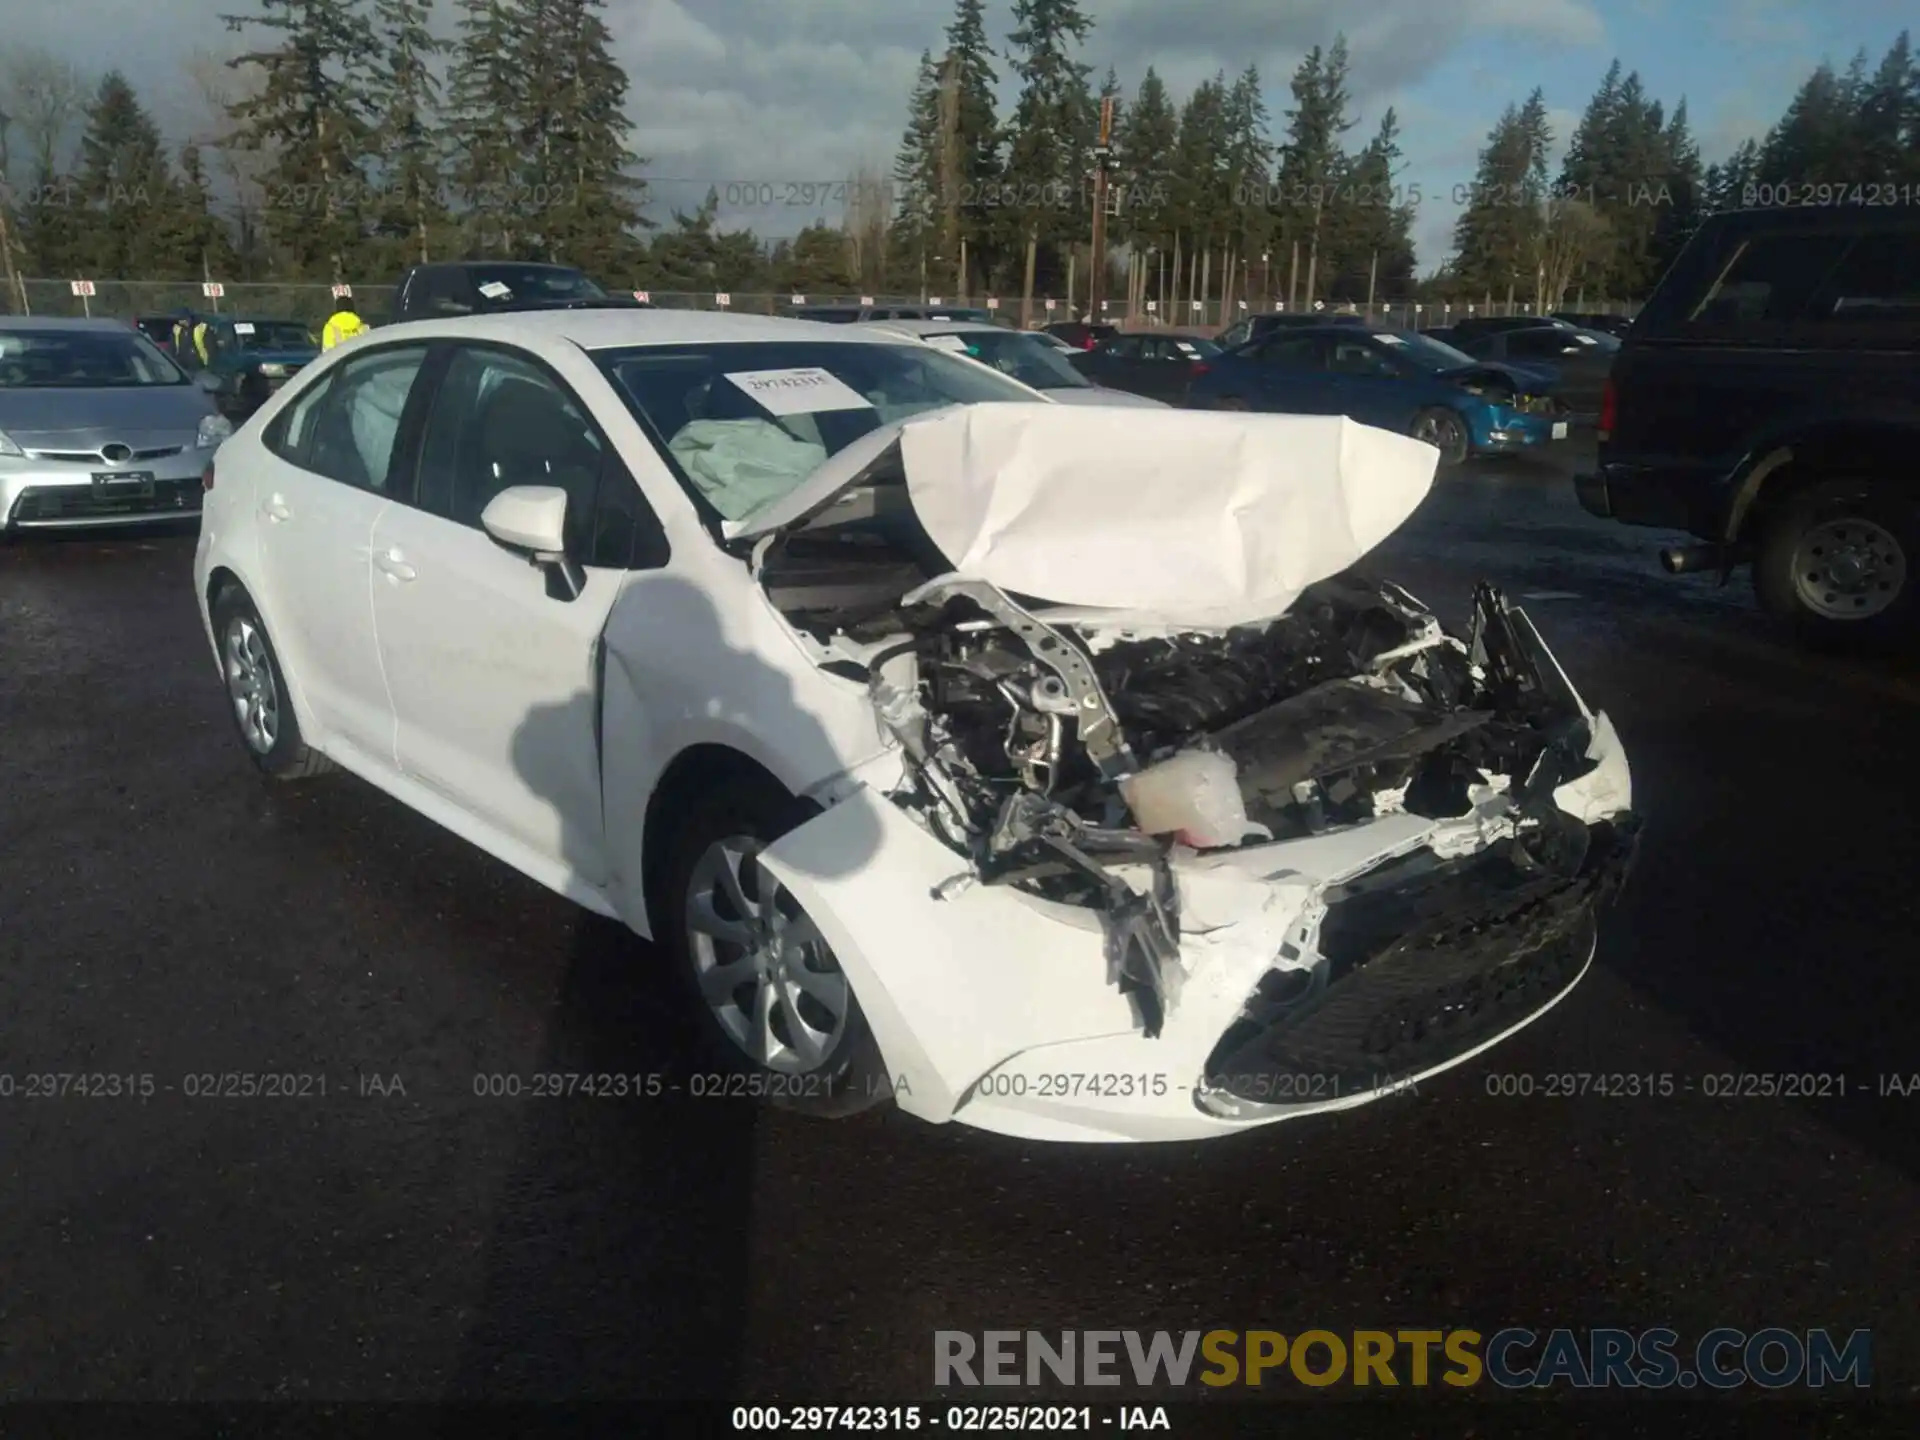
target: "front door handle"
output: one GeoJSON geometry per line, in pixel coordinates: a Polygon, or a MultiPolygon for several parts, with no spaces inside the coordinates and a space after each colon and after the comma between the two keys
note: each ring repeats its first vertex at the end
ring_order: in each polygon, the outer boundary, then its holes
{"type": "Polygon", "coordinates": [[[404,556],[396,548],[375,553],[374,559],[377,566],[395,582],[410,582],[418,576],[414,567],[404,561],[404,556]]]}
{"type": "Polygon", "coordinates": [[[273,494],[262,507],[263,512],[270,521],[277,523],[290,519],[293,514],[281,495],[273,494]]]}

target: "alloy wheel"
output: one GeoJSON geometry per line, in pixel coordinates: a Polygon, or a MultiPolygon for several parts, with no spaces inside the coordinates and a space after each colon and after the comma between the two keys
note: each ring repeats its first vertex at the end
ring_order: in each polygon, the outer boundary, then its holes
{"type": "Polygon", "coordinates": [[[280,734],[279,697],[263,634],[248,616],[236,615],[228,623],[225,638],[225,665],[229,695],[245,743],[254,753],[264,756],[272,751],[280,734]]]}
{"type": "Polygon", "coordinates": [[[747,835],[715,841],[703,854],[689,877],[685,915],[688,945],[700,994],[723,1032],[744,1056],[765,1069],[786,1074],[806,1074],[820,1069],[834,1053],[847,1027],[851,997],[848,984],[820,931],[780,882],[756,861],[762,842],[747,835]]]}

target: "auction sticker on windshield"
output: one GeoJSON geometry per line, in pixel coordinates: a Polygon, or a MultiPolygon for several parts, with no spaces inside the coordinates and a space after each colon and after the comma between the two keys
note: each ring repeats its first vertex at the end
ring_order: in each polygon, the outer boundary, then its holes
{"type": "Polygon", "coordinates": [[[927,343],[941,349],[963,354],[970,353],[970,348],[961,337],[954,335],[931,335],[924,337],[927,343]]]}
{"type": "Polygon", "coordinates": [[[512,288],[498,280],[481,283],[478,287],[479,293],[490,299],[498,300],[510,297],[512,288]]]}
{"type": "Polygon", "coordinates": [[[872,403],[832,374],[818,366],[763,371],[730,373],[725,377],[775,416],[799,415],[873,408],[872,403]]]}
{"type": "Polygon", "coordinates": [[[233,328],[236,334],[247,335],[255,334],[255,328],[253,324],[246,322],[236,322],[233,328]]]}
{"type": "Polygon", "coordinates": [[[1393,345],[1405,345],[1406,341],[1402,336],[1380,333],[1375,333],[1372,338],[1382,343],[1393,345]]]}

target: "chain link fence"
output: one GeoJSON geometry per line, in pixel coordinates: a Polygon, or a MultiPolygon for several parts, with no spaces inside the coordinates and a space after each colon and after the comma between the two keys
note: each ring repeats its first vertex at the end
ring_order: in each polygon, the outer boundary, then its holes
{"type": "MultiPolygon", "coordinates": [[[[131,317],[174,313],[178,309],[299,320],[318,327],[336,307],[330,285],[318,283],[227,283],[218,297],[208,297],[201,282],[94,280],[90,297],[76,294],[71,280],[23,279],[29,310],[35,315],[131,317]]],[[[987,310],[1006,324],[1019,325],[1022,306],[1019,296],[837,293],[698,292],[635,290],[658,308],[777,315],[790,313],[801,305],[867,306],[918,306],[932,303],[987,310]]],[[[1147,302],[1129,313],[1125,300],[1103,301],[1100,319],[1127,327],[1218,331],[1249,315],[1287,310],[1283,301],[1214,299],[1205,301],[1147,302]]],[[[1418,329],[1447,325],[1468,317],[1539,314],[1531,305],[1516,301],[1443,302],[1403,299],[1366,306],[1321,302],[1318,314],[1362,314],[1379,325],[1418,329]]],[[[353,285],[354,309],[371,323],[380,324],[391,314],[395,285],[353,285]]],[[[1030,314],[1034,325],[1085,318],[1085,301],[1043,296],[1034,298],[1030,314]]],[[[1581,298],[1557,307],[1572,312],[1632,316],[1637,305],[1581,298]]],[[[0,284],[4,312],[17,310],[17,299],[0,284]]]]}

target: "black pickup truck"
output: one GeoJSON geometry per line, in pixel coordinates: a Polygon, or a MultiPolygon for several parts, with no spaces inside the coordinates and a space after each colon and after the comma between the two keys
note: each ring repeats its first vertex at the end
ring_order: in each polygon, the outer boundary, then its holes
{"type": "Polygon", "coordinates": [[[508,311],[580,308],[651,308],[627,292],[609,292],[579,269],[555,264],[507,261],[463,261],[416,265],[406,270],[396,288],[390,323],[508,311]]]}
{"type": "Polygon", "coordinates": [[[1920,557],[1920,210],[1910,208],[1802,207],[1725,213],[1708,218],[1670,269],[1615,356],[1598,423],[1598,469],[1574,482],[1581,505],[1592,514],[1630,524],[1689,532],[1699,543],[1662,549],[1661,561],[1670,574],[1750,566],[1761,606],[1815,644],[1883,644],[1908,631],[1915,607],[1912,567],[1920,557]]]}

